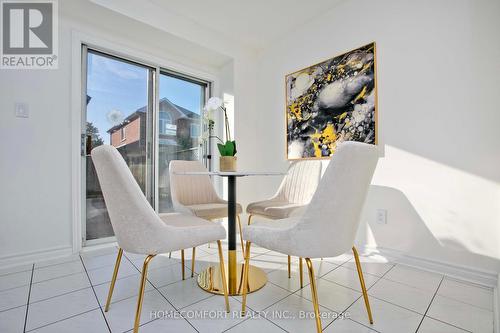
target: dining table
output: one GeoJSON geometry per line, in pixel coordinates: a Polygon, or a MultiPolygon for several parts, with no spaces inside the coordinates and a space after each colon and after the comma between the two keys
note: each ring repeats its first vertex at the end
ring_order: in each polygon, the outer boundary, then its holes
{"type": "MultiPolygon", "coordinates": [[[[241,295],[243,291],[242,284],[243,268],[243,263],[239,264],[237,256],[237,234],[236,230],[237,216],[237,178],[253,176],[281,176],[286,174],[285,172],[239,171],[230,172],[222,171],[187,171],[185,172],[176,172],[175,175],[192,176],[217,176],[227,178],[227,190],[228,198],[227,202],[228,212],[228,253],[227,260],[228,264],[225,268],[227,278],[228,290],[230,296],[241,295]]],[[[223,295],[222,280],[219,265],[211,266],[198,273],[197,283],[205,291],[215,294],[223,295]]],[[[247,286],[247,293],[255,292],[264,286],[267,282],[267,277],[264,271],[257,267],[250,265],[247,286]]]]}

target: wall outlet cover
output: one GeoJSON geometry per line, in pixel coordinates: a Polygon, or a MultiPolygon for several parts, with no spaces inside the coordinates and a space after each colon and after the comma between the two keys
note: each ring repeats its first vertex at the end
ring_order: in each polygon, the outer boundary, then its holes
{"type": "Polygon", "coordinates": [[[29,118],[29,105],[26,103],[15,103],[15,116],[19,118],[29,118]]]}
{"type": "Polygon", "coordinates": [[[387,210],[385,209],[377,209],[376,214],[376,220],[377,224],[387,224],[387,210]]]}

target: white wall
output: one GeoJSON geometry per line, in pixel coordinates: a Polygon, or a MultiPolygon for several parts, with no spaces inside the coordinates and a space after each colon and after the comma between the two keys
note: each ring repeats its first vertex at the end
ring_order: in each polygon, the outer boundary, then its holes
{"type": "MultiPolygon", "coordinates": [[[[298,27],[260,54],[257,81],[258,108],[253,116],[259,130],[251,140],[259,139],[260,145],[258,156],[262,168],[274,170],[285,167],[284,75],[372,41],[377,43],[379,101],[378,106],[379,144],[383,151],[369,196],[358,241],[360,245],[377,246],[399,251],[408,255],[489,272],[500,272],[500,156],[498,92],[500,88],[500,19],[500,3],[496,1],[413,1],[405,0],[363,1],[342,1],[337,7],[303,26],[298,27]],[[388,209],[388,225],[375,224],[376,208],[388,209]]],[[[273,193],[279,181],[270,179],[260,185],[254,200],[273,193]]]]}
{"type": "MultiPolygon", "coordinates": [[[[77,31],[160,59],[215,76],[219,75],[220,67],[228,62],[231,58],[188,41],[151,27],[83,0],[67,0],[59,2],[60,13],[59,30],[59,70],[0,70],[0,154],[2,158],[0,164],[0,264],[6,264],[19,258],[30,259],[29,255],[70,253],[72,245],[72,200],[80,199],[72,197],[71,180],[71,153],[74,148],[71,144],[71,117],[72,107],[71,100],[72,66],[80,66],[71,59],[72,32],[77,31]],[[28,119],[14,118],[14,102],[29,103],[30,115],[28,119]]],[[[223,74],[220,84],[229,90],[232,84],[232,77],[223,74]]]]}

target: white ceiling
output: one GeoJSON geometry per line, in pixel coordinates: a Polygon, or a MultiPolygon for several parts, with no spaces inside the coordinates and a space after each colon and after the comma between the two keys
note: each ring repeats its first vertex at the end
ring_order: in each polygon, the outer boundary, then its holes
{"type": "Polygon", "coordinates": [[[187,18],[201,25],[256,49],[261,49],[269,45],[275,40],[322,13],[338,4],[342,0],[149,0],[154,4],[173,14],[187,18]]]}

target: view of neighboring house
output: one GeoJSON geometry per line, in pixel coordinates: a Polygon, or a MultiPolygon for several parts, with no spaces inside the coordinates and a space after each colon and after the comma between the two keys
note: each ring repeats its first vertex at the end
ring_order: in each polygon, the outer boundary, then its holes
{"type": "MultiPolygon", "coordinates": [[[[159,177],[158,182],[160,195],[169,197],[168,176],[168,163],[174,159],[182,159],[186,160],[197,159],[198,153],[200,130],[200,115],[173,103],[168,98],[161,98],[160,103],[158,123],[159,149],[159,177]]],[[[147,107],[143,106],[131,114],[121,123],[110,128],[107,132],[110,136],[110,144],[114,146],[121,152],[135,177],[144,192],[145,186],[146,159],[147,129],[147,107]]]]}
{"type": "MultiPolygon", "coordinates": [[[[200,132],[200,115],[175,104],[166,98],[160,99],[159,126],[159,131],[160,145],[177,146],[180,150],[187,149],[197,145],[200,132]]],[[[118,148],[122,148],[126,147],[128,154],[134,151],[136,147],[143,147],[146,142],[146,130],[147,126],[146,111],[146,107],[144,106],[128,116],[122,123],[114,126],[107,131],[110,135],[110,144],[118,148]]]]}

